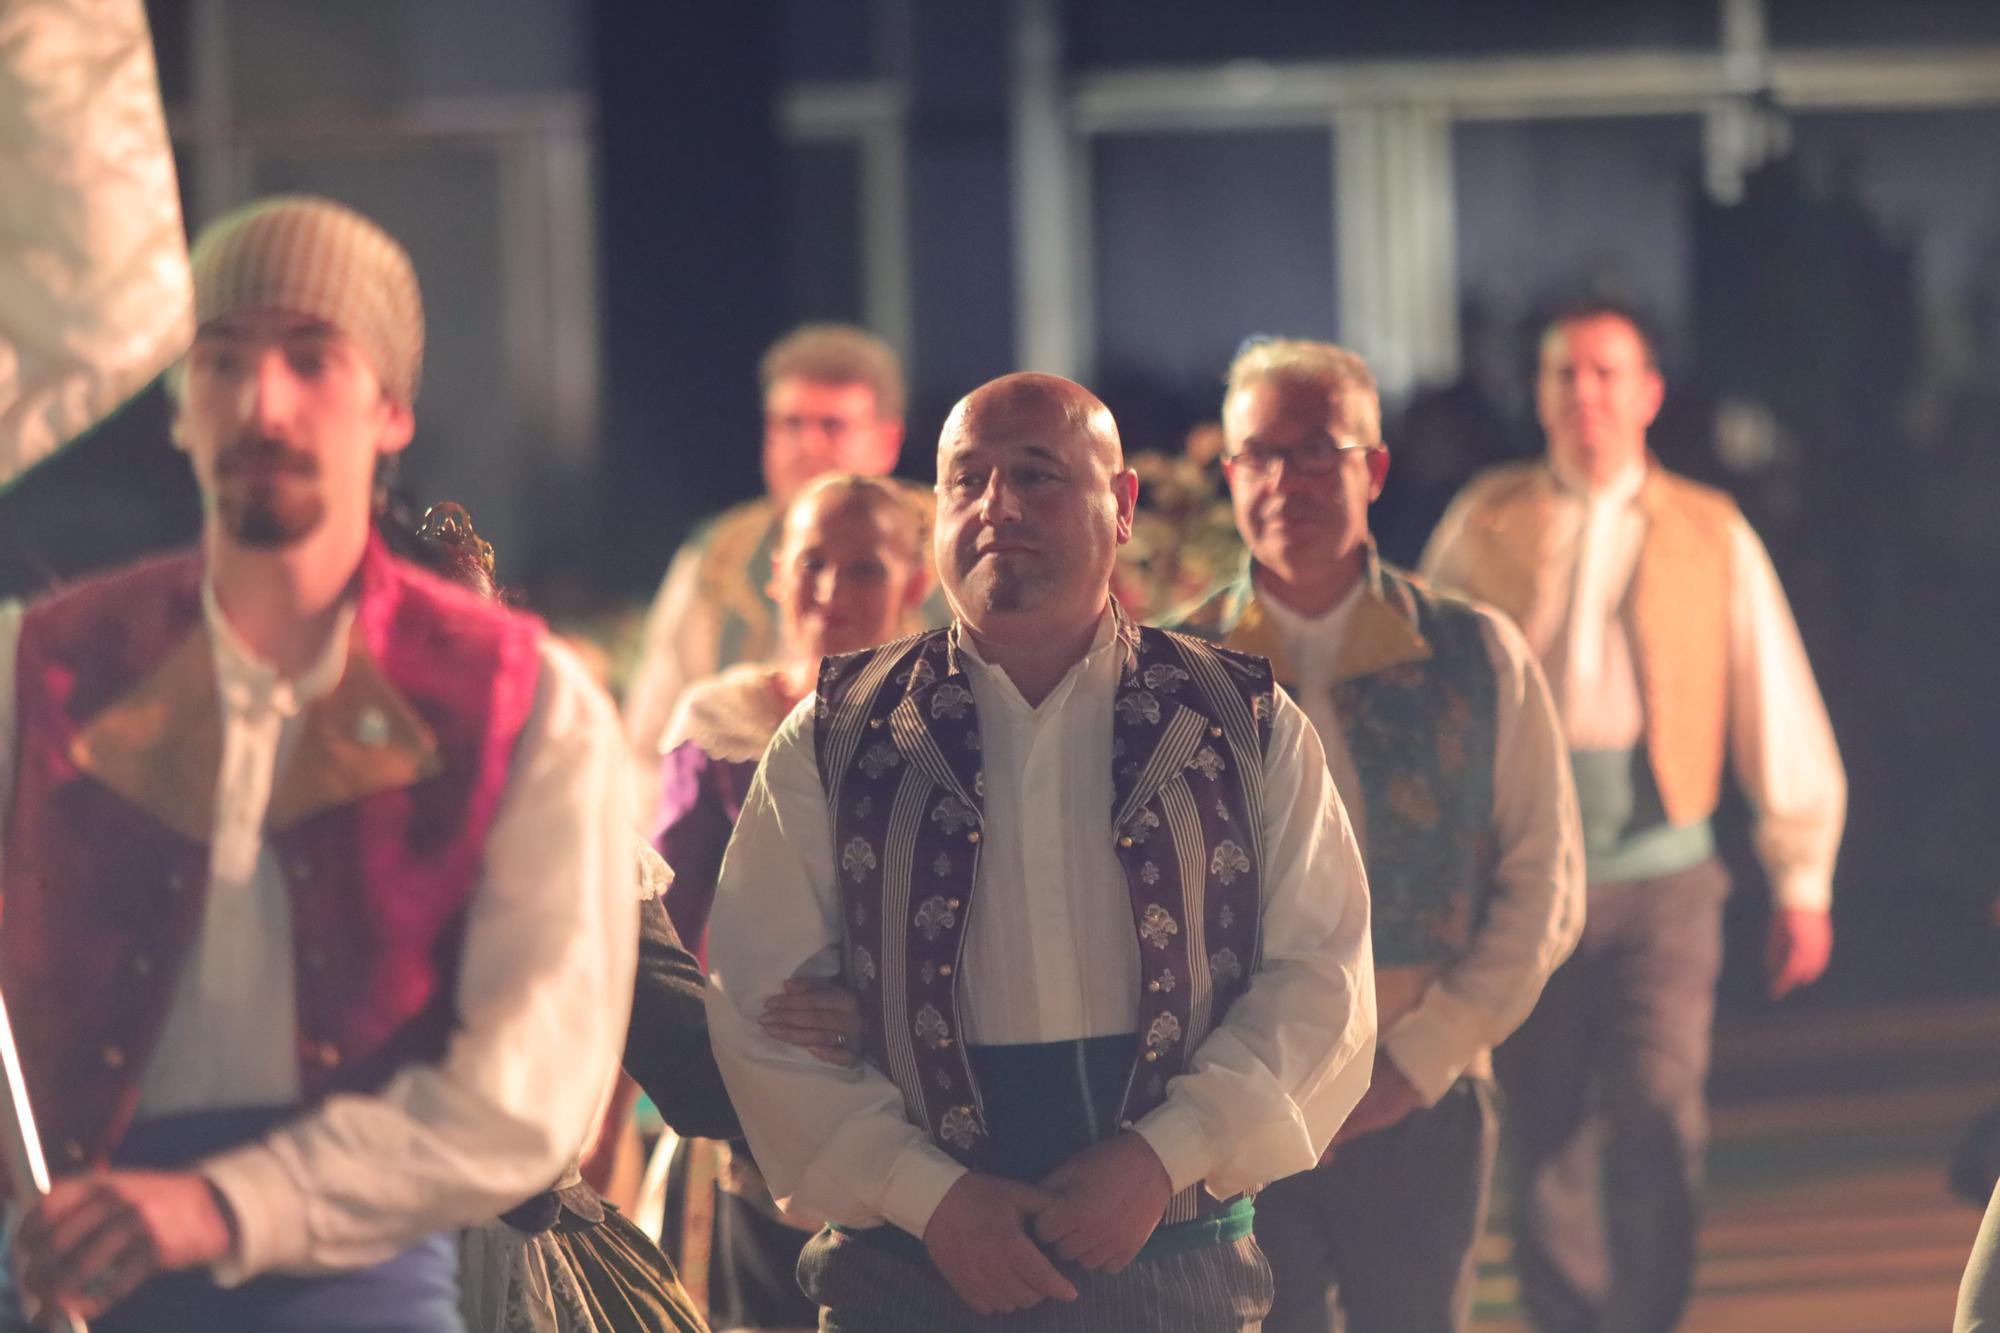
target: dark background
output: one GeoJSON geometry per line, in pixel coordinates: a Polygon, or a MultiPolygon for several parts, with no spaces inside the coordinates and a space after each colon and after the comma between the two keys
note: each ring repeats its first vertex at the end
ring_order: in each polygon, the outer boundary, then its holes
{"type": "MultiPolygon", "coordinates": [[[[812,113],[813,95],[883,96],[901,140],[903,343],[913,381],[905,473],[922,477],[942,414],[972,384],[1019,367],[1014,85],[1019,4],[935,5],[906,0],[733,0],[727,4],[540,3],[535,0],[152,0],[152,16],[190,224],[273,188],[322,189],[376,214],[411,246],[427,291],[432,346],[407,484],[417,498],[464,500],[500,549],[503,578],[559,616],[636,603],[693,520],[757,488],[757,353],[797,319],[869,317],[867,141],[812,113]]],[[[1459,375],[1396,394],[1386,429],[1397,462],[1376,519],[1386,554],[1410,562],[1450,492],[1477,467],[1538,449],[1527,389],[1539,313],[1585,290],[1635,303],[1657,324],[1670,396],[1654,442],[1666,462],[1734,492],[1773,551],[1819,674],[1850,771],[1851,809],[1838,886],[1836,966],[1802,1004],[1994,989],[1995,662],[2000,393],[2000,6],[1980,0],[1768,0],[1758,7],[1771,51],[1958,63],[1922,100],[1783,108],[1788,142],[1725,203],[1705,187],[1705,120],[1691,109],[1454,119],[1450,151],[1459,375]]],[[[1131,447],[1170,451],[1214,410],[1228,354],[1251,331],[1342,338],[1341,175],[1329,125],[1156,126],[1095,135],[1080,156],[1090,236],[1081,272],[1091,316],[1076,366],[1114,408],[1131,447]]],[[[1714,55],[1724,39],[1724,5],[1674,0],[1409,0],[1398,7],[1073,0],[1051,4],[1069,87],[1118,70],[1259,72],[1293,63],[1714,55]]],[[[191,535],[197,508],[158,390],[0,498],[0,592],[23,593],[191,535]]],[[[1754,1008],[1762,892],[1735,896],[1726,1002],[1754,1008]]],[[[1760,890],[1739,804],[1723,823],[1742,887],[1760,890]]]]}

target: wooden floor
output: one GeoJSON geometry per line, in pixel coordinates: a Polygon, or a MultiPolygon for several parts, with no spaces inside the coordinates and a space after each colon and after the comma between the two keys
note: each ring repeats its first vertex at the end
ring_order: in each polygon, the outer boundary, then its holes
{"type": "MultiPolygon", "coordinates": [[[[1962,1130],[1977,1113],[2000,1104],[2000,1003],[1976,1002],[1782,1014],[1727,1026],[1717,1037],[1708,1200],[1696,1299],[1683,1326],[1690,1333],[1944,1333],[1950,1328],[1958,1280],[1980,1220],[1980,1212],[1946,1192],[1943,1167],[1962,1130]]],[[[1476,1327],[1487,1333],[1525,1329],[1516,1312],[1505,1237],[1496,1228],[1482,1246],[1476,1327]]]]}

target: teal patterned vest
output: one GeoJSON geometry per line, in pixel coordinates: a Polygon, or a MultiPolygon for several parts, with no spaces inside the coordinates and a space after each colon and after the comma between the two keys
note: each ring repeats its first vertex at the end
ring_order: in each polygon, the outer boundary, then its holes
{"type": "MultiPolygon", "coordinates": [[[[1478,929],[1490,898],[1497,845],[1492,823],[1498,690],[1478,614],[1464,600],[1437,593],[1371,558],[1363,597],[1347,632],[1333,690],[1333,706],[1362,788],[1376,963],[1382,969],[1452,962],[1463,954],[1478,929]]],[[[1291,687],[1290,671],[1272,625],[1262,613],[1247,569],[1176,619],[1180,630],[1270,657],[1281,681],[1291,687]]]]}
{"type": "MultiPolygon", "coordinates": [[[[822,663],[815,734],[820,774],[831,816],[843,909],[845,977],[861,1000],[870,1056],[901,1090],[909,1117],[956,1159],[976,1169],[988,1165],[990,1140],[985,1104],[962,1043],[956,972],[962,961],[985,819],[979,720],[953,627],[822,663]]],[[[1166,631],[1136,628],[1119,613],[1120,682],[1113,699],[1113,802],[1104,827],[1124,871],[1140,962],[1138,1041],[1118,1116],[1128,1125],[1162,1103],[1168,1079],[1186,1070],[1192,1054],[1246,987],[1260,960],[1263,771],[1275,699],[1268,663],[1166,631]]],[[[1172,1199],[1163,1222],[1193,1221],[1220,1206],[1197,1183],[1172,1199]]]]}

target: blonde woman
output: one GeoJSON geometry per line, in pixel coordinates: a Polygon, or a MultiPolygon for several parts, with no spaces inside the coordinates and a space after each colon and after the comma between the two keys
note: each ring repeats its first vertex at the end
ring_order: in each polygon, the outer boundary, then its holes
{"type": "MultiPolygon", "coordinates": [[[[770,594],[779,611],[784,654],[776,660],[734,667],[686,694],[668,734],[655,847],[675,866],[676,880],[665,902],[682,939],[700,953],[722,856],[762,752],[781,721],[813,687],[821,658],[860,650],[897,638],[929,587],[928,517],[896,482],[835,473],[808,485],[788,509],[775,550],[770,594]]],[[[699,1180],[713,1170],[719,1187],[712,1195],[691,1179],[680,1229],[680,1257],[691,1289],[706,1296],[710,1318],[718,1329],[816,1328],[818,1308],[799,1291],[793,1271],[808,1234],[780,1215],[748,1154],[739,1149],[718,1164],[696,1163],[688,1173],[699,1180]]],[[[856,1011],[851,994],[794,981],[765,1022],[773,1034],[835,1063],[852,1063],[856,1011]]]]}

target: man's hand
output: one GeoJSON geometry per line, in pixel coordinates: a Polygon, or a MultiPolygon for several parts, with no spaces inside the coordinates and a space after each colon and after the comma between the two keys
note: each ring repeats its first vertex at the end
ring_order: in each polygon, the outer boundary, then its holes
{"type": "Polygon", "coordinates": [[[1077,1153],[1043,1180],[1042,1188],[1058,1193],[1060,1199],[1036,1216],[1036,1233],[1063,1257],[1091,1269],[1118,1272],[1131,1262],[1156,1228],[1173,1193],[1167,1170],[1145,1138],[1128,1130],[1077,1153]]]}
{"type": "Polygon", "coordinates": [[[958,1296],[978,1314],[1008,1313],[1032,1307],[1046,1298],[1076,1300],[1078,1292],[1037,1247],[1025,1230],[1025,1220],[1051,1205],[1054,1198],[1038,1188],[986,1173],[968,1172],[957,1180],[932,1213],[922,1238],[934,1263],[958,1296]]]}
{"type": "Polygon", "coordinates": [[[1370,1133],[1392,1126],[1423,1106],[1423,1098],[1386,1053],[1378,1049],[1373,1063],[1370,1086],[1336,1134],[1321,1160],[1321,1164],[1331,1161],[1335,1147],[1370,1133]]]}
{"type": "Polygon", "coordinates": [[[1833,940],[1830,914],[1819,910],[1779,908],[1774,912],[1768,941],[1766,962],[1770,994],[1773,999],[1780,999],[1793,990],[1818,980],[1829,963],[1833,940]]]}
{"type": "Polygon", "coordinates": [[[222,1202],[204,1177],[191,1172],[100,1171],[56,1182],[49,1193],[25,1215],[15,1246],[21,1283],[26,1294],[42,1308],[61,1308],[87,1321],[117,1304],[143,1283],[159,1273],[208,1265],[227,1254],[231,1243],[231,1227],[222,1202]]]}
{"type": "Polygon", "coordinates": [[[827,979],[793,978],[784,981],[782,993],[767,998],[759,1021],[766,1035],[803,1049],[825,1062],[850,1068],[861,1061],[864,1031],[856,995],[841,984],[827,979]]]}

